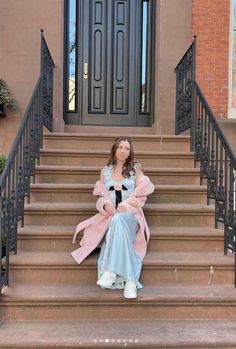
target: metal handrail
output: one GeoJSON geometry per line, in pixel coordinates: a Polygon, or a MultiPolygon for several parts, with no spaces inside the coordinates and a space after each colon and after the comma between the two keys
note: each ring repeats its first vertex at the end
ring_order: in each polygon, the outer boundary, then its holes
{"type": "Polygon", "coordinates": [[[0,177],[0,269],[1,273],[0,278],[0,290],[9,284],[9,269],[10,251],[17,253],[17,232],[19,224],[24,227],[24,199],[30,195],[30,185],[31,177],[35,177],[35,162],[39,157],[43,141],[43,125],[52,131],[53,123],[53,85],[54,81],[53,76],[54,65],[43,34],[43,30],[41,30],[41,69],[40,74],[29,103],[23,118],[3,171],[0,177]]]}
{"type": "Polygon", "coordinates": [[[196,37],[183,58],[176,68],[176,135],[190,128],[191,144],[191,149],[194,153],[195,167],[200,163],[200,177],[201,185],[205,180],[207,184],[207,205],[214,199],[215,207],[215,227],[218,228],[219,224],[223,224],[224,230],[224,252],[226,255],[228,251],[235,253],[235,288],[236,286],[236,187],[236,157],[204,95],[201,90],[195,78],[196,46],[196,37]]]}

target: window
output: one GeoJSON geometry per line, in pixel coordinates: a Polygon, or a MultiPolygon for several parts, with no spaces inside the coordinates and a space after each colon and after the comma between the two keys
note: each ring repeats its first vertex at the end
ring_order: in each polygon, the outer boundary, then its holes
{"type": "Polygon", "coordinates": [[[150,108],[151,80],[150,74],[151,68],[151,51],[152,53],[151,44],[151,27],[150,4],[149,0],[144,0],[146,1],[142,1],[141,18],[141,69],[140,104],[140,113],[146,114],[150,114],[150,108]]]}
{"type": "Polygon", "coordinates": [[[77,65],[77,50],[76,27],[76,0],[67,0],[67,12],[69,17],[66,34],[67,38],[66,43],[67,41],[66,54],[66,73],[67,71],[65,84],[66,90],[66,110],[71,112],[76,111],[77,81],[76,75],[77,65]]]}

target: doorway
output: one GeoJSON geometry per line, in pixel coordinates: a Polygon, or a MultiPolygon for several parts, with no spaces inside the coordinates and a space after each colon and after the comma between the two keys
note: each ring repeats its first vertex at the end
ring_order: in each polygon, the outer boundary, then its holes
{"type": "Polygon", "coordinates": [[[128,0],[66,0],[65,5],[65,40],[64,91],[65,95],[64,116],[65,124],[98,125],[139,126],[151,126],[153,119],[154,71],[154,32],[155,6],[154,1],[128,0]]]}

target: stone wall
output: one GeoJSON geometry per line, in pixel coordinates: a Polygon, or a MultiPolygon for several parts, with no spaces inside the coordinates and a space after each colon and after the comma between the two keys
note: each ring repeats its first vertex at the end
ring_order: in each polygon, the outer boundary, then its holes
{"type": "Polygon", "coordinates": [[[155,101],[155,119],[156,133],[161,134],[174,134],[175,130],[175,84],[175,68],[181,58],[190,44],[191,44],[191,22],[192,8],[191,1],[187,0],[179,0],[175,1],[171,0],[157,0],[156,37],[156,73],[155,78],[156,82],[155,101]]]}
{"type": "Polygon", "coordinates": [[[217,118],[228,118],[228,80],[229,58],[229,31],[230,9],[230,0],[192,0],[192,35],[197,35],[197,80],[217,118]]]}
{"type": "Polygon", "coordinates": [[[55,73],[55,118],[54,122],[56,130],[63,129],[64,125],[63,121],[61,117],[62,113],[61,107],[62,95],[62,59],[63,49],[62,45],[63,41],[63,0],[1,0],[0,42],[0,77],[6,81],[13,95],[16,99],[18,108],[15,112],[9,111],[7,118],[0,118],[0,152],[8,153],[9,150],[27,106],[40,73],[40,29],[44,29],[45,36],[54,61],[56,66],[55,73]]]}

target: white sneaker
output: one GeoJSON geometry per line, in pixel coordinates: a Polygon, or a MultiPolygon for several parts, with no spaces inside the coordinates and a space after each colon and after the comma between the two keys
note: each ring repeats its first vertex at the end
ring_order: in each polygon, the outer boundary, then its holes
{"type": "Polygon", "coordinates": [[[124,297],[127,298],[136,298],[137,296],[137,289],[135,283],[130,281],[127,281],[124,288],[124,297]]]}
{"type": "Polygon", "coordinates": [[[97,285],[100,285],[102,287],[110,287],[116,280],[116,274],[113,272],[109,271],[105,271],[102,276],[101,276],[97,282],[97,285]]]}

